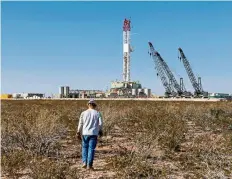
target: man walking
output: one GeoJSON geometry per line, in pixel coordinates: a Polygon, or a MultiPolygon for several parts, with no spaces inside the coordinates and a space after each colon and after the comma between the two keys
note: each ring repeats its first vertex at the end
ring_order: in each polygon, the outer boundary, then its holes
{"type": "Polygon", "coordinates": [[[97,105],[95,101],[92,98],[88,103],[88,108],[86,111],[82,112],[80,117],[79,122],[77,133],[77,137],[82,140],[82,157],[83,167],[81,168],[86,168],[90,170],[93,170],[93,163],[96,145],[97,145],[97,139],[99,134],[100,138],[102,135],[102,128],[103,122],[101,114],[96,109],[97,105]],[[82,133],[82,138],[81,136],[82,133]]]}

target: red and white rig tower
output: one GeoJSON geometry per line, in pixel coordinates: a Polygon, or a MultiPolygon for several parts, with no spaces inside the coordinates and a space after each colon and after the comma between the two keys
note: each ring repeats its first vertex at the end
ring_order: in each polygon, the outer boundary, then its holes
{"type": "Polygon", "coordinates": [[[130,82],[131,78],[130,80],[130,54],[132,51],[132,49],[130,43],[130,37],[131,25],[131,21],[127,19],[124,20],[123,29],[123,81],[126,82],[130,82]]]}

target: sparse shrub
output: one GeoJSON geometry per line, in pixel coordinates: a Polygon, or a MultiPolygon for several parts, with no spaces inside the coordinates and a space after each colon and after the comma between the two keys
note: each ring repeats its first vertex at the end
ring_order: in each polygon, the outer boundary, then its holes
{"type": "Polygon", "coordinates": [[[36,159],[31,162],[29,168],[31,171],[32,172],[28,175],[34,179],[46,179],[48,178],[53,179],[65,179],[68,171],[69,171],[69,166],[67,163],[63,163],[58,161],[54,161],[47,159],[36,159]]]}
{"type": "Polygon", "coordinates": [[[185,170],[194,171],[195,175],[200,176],[198,177],[215,178],[224,178],[229,177],[232,173],[231,174],[232,168],[232,160],[227,157],[232,155],[232,150],[231,146],[228,146],[229,138],[225,138],[221,135],[206,133],[207,134],[201,135],[196,137],[193,142],[191,147],[189,149],[188,153],[182,154],[178,160],[180,160],[181,164],[185,169],[185,170]]]}
{"type": "Polygon", "coordinates": [[[119,112],[114,110],[113,108],[105,106],[102,106],[100,109],[101,114],[102,112],[103,120],[103,128],[104,126],[103,134],[104,136],[108,135],[112,135],[111,134],[115,125],[119,122],[120,118],[119,116],[119,112]]]}
{"type": "Polygon", "coordinates": [[[32,155],[29,153],[23,150],[12,150],[11,152],[1,155],[1,165],[3,170],[9,177],[18,178],[20,175],[19,171],[25,169],[28,165],[28,160],[29,162],[32,158],[32,155]]]}
{"type": "MultiPolygon", "coordinates": [[[[108,169],[118,172],[114,178],[172,178],[176,176],[191,178],[221,178],[232,177],[232,161],[231,157],[232,153],[232,133],[227,126],[232,124],[231,120],[232,116],[232,103],[226,102],[215,103],[193,102],[117,101],[98,101],[98,106],[103,115],[103,129],[105,138],[103,137],[102,142],[107,146],[110,142],[113,147],[110,157],[104,156],[111,165],[108,169]],[[124,139],[118,143],[118,138],[124,139]],[[184,147],[185,150],[179,150],[184,147]],[[109,136],[113,137],[108,139],[109,136]]],[[[2,118],[1,122],[2,126],[2,147],[2,167],[4,176],[7,172],[9,176],[17,178],[23,173],[22,171],[27,170],[31,178],[83,178],[77,169],[71,169],[70,164],[79,157],[80,142],[76,142],[75,136],[80,113],[86,109],[86,101],[35,101],[31,101],[6,101],[2,102],[2,118]],[[72,152],[68,152],[70,145],[77,145],[72,152]]]]}
{"type": "Polygon", "coordinates": [[[232,107],[229,105],[225,105],[223,104],[219,106],[215,104],[213,107],[204,108],[201,106],[192,105],[188,110],[189,115],[188,118],[196,123],[196,125],[200,126],[205,130],[211,130],[215,131],[220,130],[227,130],[228,128],[232,123],[232,107]]]}
{"type": "Polygon", "coordinates": [[[176,117],[172,116],[172,117],[165,120],[165,124],[166,123],[163,129],[163,131],[160,135],[159,140],[159,144],[164,147],[167,147],[168,150],[178,150],[179,145],[184,141],[184,136],[187,131],[186,124],[181,118],[176,117]]]}
{"type": "Polygon", "coordinates": [[[27,150],[32,151],[38,154],[46,154],[48,155],[55,152],[59,149],[59,140],[65,136],[67,132],[67,127],[59,122],[60,117],[59,114],[54,113],[51,111],[45,109],[41,109],[36,115],[33,110],[29,111],[25,111],[21,116],[14,116],[17,117],[11,120],[3,121],[2,134],[2,152],[7,153],[15,148],[19,148],[23,150],[27,150]]]}
{"type": "Polygon", "coordinates": [[[108,162],[112,163],[113,167],[118,173],[119,174],[115,177],[118,178],[139,178],[137,179],[144,178],[160,178],[165,176],[166,174],[166,172],[164,168],[162,169],[154,168],[150,162],[146,160],[142,157],[138,155],[134,152],[130,153],[131,152],[128,152],[123,155],[110,158],[108,162]]]}

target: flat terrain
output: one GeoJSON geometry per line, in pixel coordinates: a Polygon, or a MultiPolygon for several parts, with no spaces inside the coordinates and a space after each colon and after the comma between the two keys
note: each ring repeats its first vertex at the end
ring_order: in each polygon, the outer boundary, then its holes
{"type": "MultiPolygon", "coordinates": [[[[205,102],[216,102],[221,100],[218,98],[98,98],[95,100],[104,101],[137,101],[185,101],[192,102],[190,101],[205,102]]],[[[65,100],[78,101],[87,101],[90,99],[86,98],[53,98],[48,99],[44,98],[45,99],[38,99],[41,100],[56,100],[61,101],[65,100]]],[[[17,101],[26,100],[36,100],[34,99],[30,99],[16,98],[6,99],[8,100],[19,100],[17,101]]]]}
{"type": "Polygon", "coordinates": [[[102,112],[104,119],[104,136],[99,139],[94,163],[95,171],[90,172],[81,168],[81,142],[76,139],[75,135],[77,126],[81,112],[86,109],[86,100],[3,100],[1,114],[1,132],[2,138],[1,145],[2,178],[60,178],[136,178],[227,178],[232,178],[232,102],[154,101],[116,101],[103,100],[98,101],[98,109],[102,112]]]}

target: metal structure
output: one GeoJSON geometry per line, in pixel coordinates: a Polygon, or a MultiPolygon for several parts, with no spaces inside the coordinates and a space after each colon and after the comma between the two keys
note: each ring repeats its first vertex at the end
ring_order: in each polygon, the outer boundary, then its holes
{"type": "Polygon", "coordinates": [[[59,88],[59,92],[60,98],[63,98],[64,96],[64,86],[62,86],[59,88]]]}
{"type": "Polygon", "coordinates": [[[165,74],[165,69],[164,71],[163,66],[160,60],[160,56],[159,54],[154,48],[151,42],[148,42],[150,49],[150,57],[151,55],[155,64],[155,67],[157,71],[157,76],[159,76],[165,89],[165,96],[170,97],[170,96],[174,96],[176,95],[169,82],[173,83],[171,82],[173,81],[168,81],[168,80],[165,74]]]}
{"type": "Polygon", "coordinates": [[[124,19],[123,26],[123,74],[123,80],[121,81],[115,80],[117,81],[112,81],[111,84],[110,90],[108,90],[105,96],[107,96],[115,98],[129,98],[140,97],[140,96],[144,97],[146,93],[142,92],[143,95],[139,95],[138,90],[138,89],[142,88],[141,82],[140,84],[139,81],[135,81],[131,80],[130,68],[131,56],[131,52],[133,52],[133,50],[131,44],[131,20],[129,19],[124,19]]]}
{"type": "Polygon", "coordinates": [[[183,78],[180,78],[180,87],[182,91],[185,91],[185,87],[183,82],[183,78]]]}
{"type": "Polygon", "coordinates": [[[130,80],[130,54],[132,51],[132,49],[130,43],[130,37],[131,25],[131,21],[127,19],[124,20],[123,29],[123,81],[128,82],[130,82],[131,78],[130,80]]]}
{"type": "Polygon", "coordinates": [[[197,97],[208,97],[208,92],[205,92],[203,89],[201,82],[201,78],[199,76],[198,79],[198,83],[195,76],[193,72],[189,62],[186,57],[182,49],[180,48],[178,48],[178,50],[180,54],[180,55],[179,59],[183,61],[184,66],[190,80],[195,91],[194,90],[194,95],[197,97]]]}
{"type": "Polygon", "coordinates": [[[150,98],[151,96],[151,89],[145,88],[144,91],[145,95],[146,93],[147,98],[150,98]]]}
{"type": "Polygon", "coordinates": [[[105,95],[105,93],[101,90],[88,90],[74,89],[70,89],[70,87],[68,86],[61,86],[59,89],[59,97],[62,98],[98,98],[100,96],[104,97],[105,95]]]}
{"type": "Polygon", "coordinates": [[[170,81],[170,85],[174,87],[176,90],[178,96],[182,97],[189,96],[189,94],[186,90],[184,85],[183,78],[180,78],[180,84],[178,83],[170,69],[166,62],[165,62],[158,52],[157,51],[157,55],[160,62],[161,63],[164,70],[166,74],[170,81]]]}
{"type": "Polygon", "coordinates": [[[64,97],[68,98],[69,96],[70,87],[69,86],[65,86],[64,89],[64,97]]]}
{"type": "Polygon", "coordinates": [[[144,89],[140,88],[138,89],[138,93],[144,93],[144,89]]]}
{"type": "Polygon", "coordinates": [[[138,92],[138,89],[134,88],[133,90],[132,88],[132,96],[137,96],[138,92]]]}
{"type": "Polygon", "coordinates": [[[32,99],[40,99],[45,97],[45,94],[41,93],[13,93],[12,96],[13,98],[17,98],[32,99]]]}

